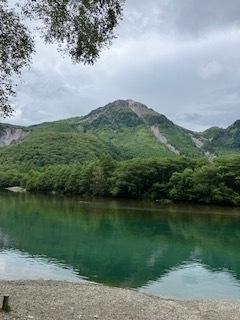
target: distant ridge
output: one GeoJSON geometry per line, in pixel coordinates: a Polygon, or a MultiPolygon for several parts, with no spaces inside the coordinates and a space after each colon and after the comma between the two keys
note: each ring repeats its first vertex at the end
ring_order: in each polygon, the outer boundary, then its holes
{"type": "Polygon", "coordinates": [[[32,166],[42,166],[55,163],[64,164],[94,160],[106,156],[117,160],[137,158],[151,158],[185,156],[196,157],[213,157],[220,154],[240,152],[240,119],[226,129],[214,127],[200,133],[185,129],[175,124],[165,116],[139,102],[129,99],[127,100],[117,100],[94,110],[85,116],[72,118],[64,120],[49,122],[27,127],[23,127],[4,124],[0,124],[0,164],[26,164],[32,166]]]}

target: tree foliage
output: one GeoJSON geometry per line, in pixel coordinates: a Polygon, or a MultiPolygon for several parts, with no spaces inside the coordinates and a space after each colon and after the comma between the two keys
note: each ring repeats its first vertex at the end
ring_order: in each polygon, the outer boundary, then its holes
{"type": "Polygon", "coordinates": [[[52,191],[70,194],[76,194],[84,196],[117,197],[139,199],[150,199],[160,201],[189,201],[194,202],[236,205],[240,205],[240,156],[234,156],[225,158],[217,159],[213,162],[209,162],[200,160],[194,160],[187,158],[171,159],[149,160],[139,160],[117,161],[110,158],[69,165],[52,165],[24,171],[18,169],[0,168],[0,187],[7,187],[21,185],[30,191],[47,192],[52,191]]]}
{"type": "Polygon", "coordinates": [[[13,111],[11,106],[9,102],[9,97],[14,95],[14,82],[13,77],[20,74],[23,67],[27,65],[30,61],[30,57],[32,53],[34,48],[33,41],[28,30],[23,24],[20,19],[19,15],[15,12],[7,7],[6,1],[0,1],[0,115],[7,116],[13,111]]]}
{"type": "Polygon", "coordinates": [[[0,0],[0,111],[3,116],[7,116],[13,112],[10,102],[10,97],[15,94],[15,77],[20,74],[23,68],[28,65],[31,60],[31,55],[34,50],[34,40],[24,23],[27,18],[38,19],[41,23],[40,32],[47,43],[57,43],[60,49],[68,53],[74,62],[81,62],[91,64],[95,62],[103,48],[111,43],[112,39],[115,37],[114,30],[121,18],[122,12],[122,8],[124,0],[34,0],[16,1],[17,5],[22,9],[22,15],[13,9],[9,9],[7,0],[0,0]]]}

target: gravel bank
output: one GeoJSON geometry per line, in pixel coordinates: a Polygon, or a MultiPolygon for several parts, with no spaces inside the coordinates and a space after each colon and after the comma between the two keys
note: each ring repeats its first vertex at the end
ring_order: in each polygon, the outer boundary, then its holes
{"type": "Polygon", "coordinates": [[[10,294],[10,303],[12,310],[9,314],[0,313],[0,319],[12,320],[16,319],[27,320],[31,319],[52,320],[72,320],[79,319],[83,320],[87,319],[112,320],[154,320],[158,319],[171,320],[196,320],[200,319],[213,320],[240,320],[240,302],[200,301],[181,301],[170,299],[163,299],[146,295],[130,290],[120,289],[91,284],[79,284],[63,282],[49,281],[18,281],[16,282],[0,282],[0,289],[1,295],[10,294]]]}

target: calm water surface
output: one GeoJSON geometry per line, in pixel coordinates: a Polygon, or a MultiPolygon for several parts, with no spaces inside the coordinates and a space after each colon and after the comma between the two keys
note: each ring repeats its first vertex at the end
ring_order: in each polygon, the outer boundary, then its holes
{"type": "Polygon", "coordinates": [[[116,201],[81,201],[76,198],[65,198],[50,196],[19,194],[13,194],[9,192],[0,192],[0,279],[51,279],[75,281],[90,281],[118,287],[126,287],[161,296],[183,298],[211,298],[240,299],[240,208],[223,208],[200,206],[163,206],[138,202],[116,201]]]}

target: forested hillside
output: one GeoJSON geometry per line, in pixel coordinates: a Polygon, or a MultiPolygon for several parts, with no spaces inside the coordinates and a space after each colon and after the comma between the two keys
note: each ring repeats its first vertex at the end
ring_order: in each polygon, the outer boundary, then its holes
{"type": "Polygon", "coordinates": [[[6,125],[0,125],[0,164],[8,166],[38,167],[53,164],[72,164],[99,159],[107,156],[112,159],[123,160],[138,158],[143,159],[156,158],[174,158],[179,156],[200,157],[212,158],[218,155],[228,153],[234,154],[240,152],[240,121],[236,121],[233,125],[226,129],[212,128],[202,133],[197,133],[178,126],[167,118],[142,104],[131,100],[119,100],[90,112],[87,116],[74,118],[25,127],[6,125]]]}
{"type": "Polygon", "coordinates": [[[119,100],[91,112],[86,116],[31,126],[27,128],[7,125],[0,125],[0,184],[2,188],[20,185],[31,191],[51,191],[91,196],[142,198],[148,198],[161,201],[192,201],[208,203],[240,204],[240,122],[237,121],[227,129],[211,128],[202,133],[198,133],[187,130],[176,125],[164,116],[140,103],[129,100],[119,100]],[[228,156],[218,157],[222,154],[228,156]]]}

